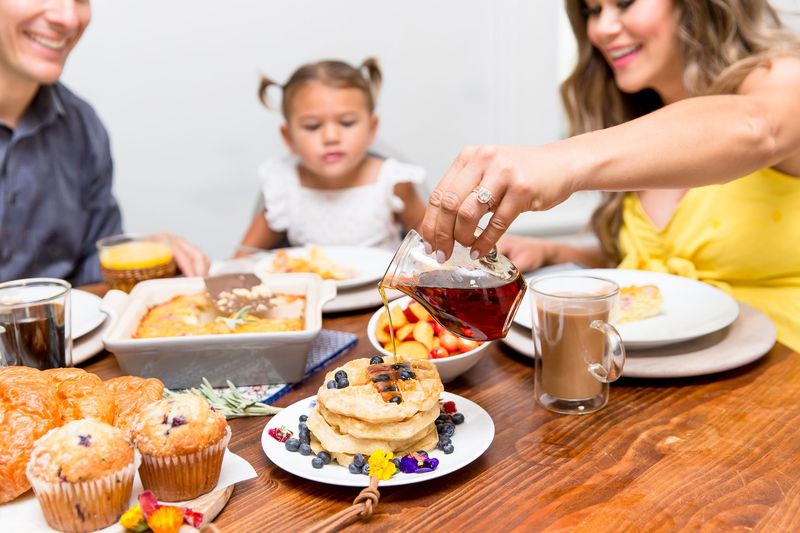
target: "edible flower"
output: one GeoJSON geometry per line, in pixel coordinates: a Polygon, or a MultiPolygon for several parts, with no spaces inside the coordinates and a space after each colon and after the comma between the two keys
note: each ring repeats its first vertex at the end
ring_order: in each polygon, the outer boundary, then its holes
{"type": "Polygon", "coordinates": [[[414,452],[403,457],[400,462],[400,470],[405,473],[425,473],[433,471],[438,467],[439,460],[435,458],[430,458],[414,452]]]}
{"type": "Polygon", "coordinates": [[[373,452],[368,459],[369,467],[369,475],[377,478],[380,480],[388,480],[394,475],[397,469],[396,465],[390,460],[394,457],[392,452],[385,452],[379,449],[373,452]]]}
{"type": "Polygon", "coordinates": [[[176,533],[184,523],[198,529],[202,525],[203,513],[193,511],[192,509],[175,506],[163,505],[159,504],[155,494],[150,491],[144,491],[138,495],[138,503],[129,509],[120,517],[119,524],[127,530],[141,533],[150,529],[155,533],[176,533]]]}
{"type": "Polygon", "coordinates": [[[173,506],[161,506],[147,518],[147,525],[152,529],[154,533],[176,533],[184,522],[184,516],[183,509],[173,506]]]}
{"type": "Polygon", "coordinates": [[[125,512],[120,518],[119,523],[124,528],[140,533],[147,530],[148,526],[146,520],[138,503],[125,512]]]}

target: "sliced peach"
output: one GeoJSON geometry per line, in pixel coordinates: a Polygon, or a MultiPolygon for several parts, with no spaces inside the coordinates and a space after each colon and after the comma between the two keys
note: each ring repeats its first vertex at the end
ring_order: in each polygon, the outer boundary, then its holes
{"type": "Polygon", "coordinates": [[[458,352],[458,339],[454,335],[447,333],[440,335],[440,345],[452,354],[458,352]]]}
{"type": "Polygon", "coordinates": [[[379,343],[384,344],[390,341],[389,324],[388,315],[385,311],[380,316],[377,322],[375,334],[377,339],[379,343]]]}
{"type": "Polygon", "coordinates": [[[458,346],[458,350],[462,353],[472,350],[478,347],[481,344],[477,341],[463,338],[458,338],[457,341],[458,346]]]}
{"type": "Polygon", "coordinates": [[[391,324],[394,329],[397,330],[401,328],[408,323],[408,321],[401,307],[398,305],[391,308],[391,324]]]}
{"type": "Polygon", "coordinates": [[[413,334],[413,338],[424,345],[427,351],[433,350],[433,339],[434,335],[433,328],[427,321],[419,321],[414,325],[413,334]]]}
{"type": "Polygon", "coordinates": [[[389,341],[384,344],[384,348],[387,352],[392,353],[394,353],[394,350],[393,345],[391,339],[389,341]]]}
{"type": "Polygon", "coordinates": [[[410,359],[422,359],[424,360],[429,358],[429,352],[423,344],[417,341],[406,341],[401,343],[397,347],[397,353],[399,357],[410,359]]]}
{"type": "Polygon", "coordinates": [[[416,328],[415,329],[415,324],[411,324],[409,323],[396,330],[395,336],[398,341],[402,341],[409,340],[416,328]]]}
{"type": "Polygon", "coordinates": [[[439,337],[438,336],[434,336],[433,341],[433,349],[439,348],[441,346],[439,337]]]}
{"type": "Polygon", "coordinates": [[[431,317],[429,313],[425,309],[422,305],[415,301],[411,301],[408,306],[407,309],[416,316],[418,321],[428,321],[431,317]]]}
{"type": "Polygon", "coordinates": [[[419,319],[415,314],[410,308],[410,303],[404,310],[403,308],[403,312],[407,319],[409,323],[416,323],[419,319]]]}

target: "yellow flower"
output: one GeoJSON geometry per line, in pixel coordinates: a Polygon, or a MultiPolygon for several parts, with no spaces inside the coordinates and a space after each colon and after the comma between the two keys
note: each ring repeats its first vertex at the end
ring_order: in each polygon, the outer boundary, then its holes
{"type": "Polygon", "coordinates": [[[145,531],[148,527],[140,507],[138,503],[125,512],[120,518],[119,523],[121,526],[127,529],[139,532],[145,531]]]}
{"type": "Polygon", "coordinates": [[[147,521],[148,526],[152,529],[154,533],[176,533],[183,523],[183,509],[172,506],[162,506],[150,515],[147,521]]]}
{"type": "Polygon", "coordinates": [[[370,456],[368,462],[370,467],[369,472],[370,476],[374,476],[381,480],[387,480],[391,478],[396,471],[397,467],[391,460],[393,457],[393,453],[391,452],[386,453],[379,449],[373,452],[370,456]]]}

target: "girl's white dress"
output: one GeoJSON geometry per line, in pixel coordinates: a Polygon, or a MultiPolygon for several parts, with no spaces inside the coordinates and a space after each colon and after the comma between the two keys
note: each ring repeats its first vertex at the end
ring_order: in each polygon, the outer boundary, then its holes
{"type": "Polygon", "coordinates": [[[404,202],[393,193],[396,184],[406,182],[422,185],[426,174],[424,168],[390,159],[383,160],[376,182],[370,184],[343,189],[329,190],[314,189],[301,186],[297,168],[298,161],[296,157],[272,158],[263,162],[258,171],[262,181],[262,192],[266,210],[266,220],[271,230],[286,233],[291,246],[303,246],[309,244],[379,247],[391,250],[397,249],[401,241],[402,226],[395,220],[395,214],[404,210],[404,202]]]}

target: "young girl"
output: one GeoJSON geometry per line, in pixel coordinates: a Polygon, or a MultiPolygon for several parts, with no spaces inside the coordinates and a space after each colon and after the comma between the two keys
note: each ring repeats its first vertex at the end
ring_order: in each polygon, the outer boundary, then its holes
{"type": "MultiPolygon", "coordinates": [[[[322,61],[300,67],[283,86],[282,113],[285,119],[280,131],[292,156],[268,159],[259,169],[265,208],[254,217],[241,243],[244,247],[271,248],[285,236],[291,246],[311,244],[355,245],[395,249],[401,241],[401,232],[415,227],[422,218],[424,206],[413,185],[424,182],[425,173],[422,168],[368,154],[376,133],[379,118],[374,114],[376,96],[381,82],[381,73],[376,61],[370,57],[358,69],[340,61],[322,61]]],[[[263,77],[259,89],[259,99],[268,108],[267,89],[276,82],[263,77]]]]}
{"type": "Polygon", "coordinates": [[[576,261],[595,266],[615,266],[673,273],[710,283],[769,315],[777,326],[779,342],[800,351],[800,255],[793,250],[800,235],[800,40],[785,28],[767,0],[567,0],[567,9],[578,44],[578,64],[561,89],[574,137],[543,146],[465,149],[434,191],[421,228],[422,235],[443,261],[450,253],[454,239],[471,246],[476,257],[487,252],[520,211],[548,209],[578,190],[610,191],[592,218],[601,246],[583,249],[539,240],[521,241],[515,237],[497,246],[524,270],[548,263],[576,261]],[[477,240],[472,235],[479,218],[490,209],[495,215],[477,240]]]}

